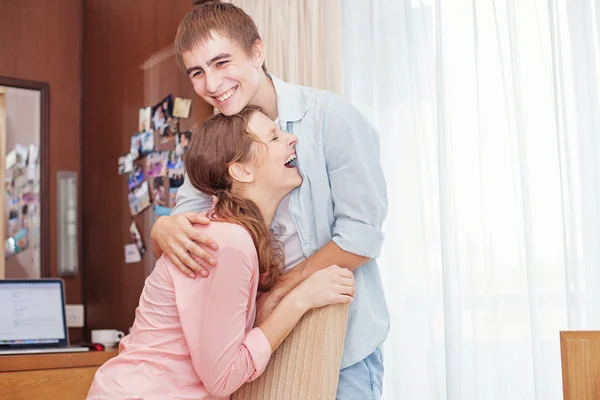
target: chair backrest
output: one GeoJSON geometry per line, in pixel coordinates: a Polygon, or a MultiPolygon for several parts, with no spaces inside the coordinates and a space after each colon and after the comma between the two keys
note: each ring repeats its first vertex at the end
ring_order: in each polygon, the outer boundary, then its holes
{"type": "Polygon", "coordinates": [[[564,400],[600,400],[600,331],[560,331],[561,360],[563,383],[563,394],[564,400]]]}

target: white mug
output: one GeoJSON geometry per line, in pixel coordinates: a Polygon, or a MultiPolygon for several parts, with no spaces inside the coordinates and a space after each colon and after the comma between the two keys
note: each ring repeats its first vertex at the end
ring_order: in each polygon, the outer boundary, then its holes
{"type": "Polygon", "coordinates": [[[99,343],[103,345],[107,349],[113,347],[125,336],[123,332],[118,330],[110,329],[103,329],[99,330],[92,330],[91,335],[91,343],[99,343]]]}

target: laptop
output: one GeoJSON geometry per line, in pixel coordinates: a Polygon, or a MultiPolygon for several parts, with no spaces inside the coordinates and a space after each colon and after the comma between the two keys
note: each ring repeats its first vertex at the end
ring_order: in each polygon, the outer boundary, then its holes
{"type": "Polygon", "coordinates": [[[84,352],[90,349],[86,347],[70,347],[66,320],[64,286],[63,280],[59,278],[48,278],[50,279],[0,280],[0,356],[5,355],[47,353],[84,352]]]}

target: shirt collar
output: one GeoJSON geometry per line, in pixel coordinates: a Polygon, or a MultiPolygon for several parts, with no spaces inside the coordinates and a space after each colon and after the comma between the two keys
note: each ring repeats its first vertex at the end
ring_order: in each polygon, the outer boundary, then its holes
{"type": "Polygon", "coordinates": [[[285,123],[290,122],[295,122],[301,120],[308,111],[308,103],[300,87],[296,85],[285,82],[279,79],[274,74],[269,74],[274,86],[277,98],[277,104],[279,117],[279,120],[285,123]]]}

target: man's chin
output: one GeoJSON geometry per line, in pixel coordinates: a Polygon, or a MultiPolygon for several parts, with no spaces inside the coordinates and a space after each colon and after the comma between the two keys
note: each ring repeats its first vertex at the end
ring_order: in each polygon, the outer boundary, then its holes
{"type": "Polygon", "coordinates": [[[216,107],[220,113],[226,116],[231,116],[239,113],[243,108],[244,107],[234,106],[226,106],[224,107],[216,107]]]}

